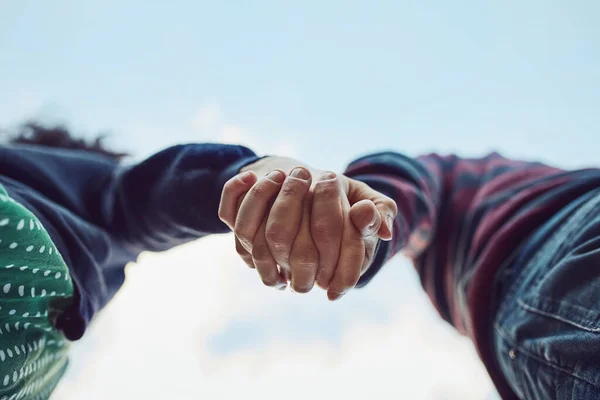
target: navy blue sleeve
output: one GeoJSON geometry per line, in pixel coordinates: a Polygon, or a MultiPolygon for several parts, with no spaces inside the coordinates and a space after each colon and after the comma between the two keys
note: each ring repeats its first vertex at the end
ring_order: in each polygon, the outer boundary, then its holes
{"type": "Polygon", "coordinates": [[[103,196],[102,208],[99,212],[101,221],[108,231],[134,250],[144,250],[159,251],[168,249],[178,244],[210,234],[229,232],[227,226],[218,219],[218,207],[223,186],[227,180],[234,176],[244,166],[259,159],[254,153],[245,147],[225,145],[205,144],[203,145],[182,145],[166,149],[141,163],[127,169],[116,169],[103,196]]]}
{"type": "Polygon", "coordinates": [[[227,232],[227,227],[217,218],[218,206],[223,185],[244,166],[258,159],[252,151],[242,146],[211,144],[189,144],[175,146],[162,151],[142,162],[132,166],[123,167],[106,158],[83,152],[59,150],[33,146],[5,147],[0,154],[0,165],[3,175],[25,184],[59,205],[76,214],[81,218],[105,230],[132,253],[138,253],[144,250],[161,251],[208,234],[227,232]]]}
{"type": "Polygon", "coordinates": [[[0,182],[23,204],[43,222],[67,263],[76,286],[76,300],[56,323],[71,341],[79,339],[93,316],[106,305],[122,285],[125,278],[124,267],[143,250],[160,251],[209,234],[227,232],[229,228],[218,219],[218,206],[223,185],[244,166],[258,159],[252,151],[242,146],[210,144],[191,144],[172,147],[160,152],[140,163],[124,167],[104,157],[84,152],[32,146],[0,146],[0,182]]]}

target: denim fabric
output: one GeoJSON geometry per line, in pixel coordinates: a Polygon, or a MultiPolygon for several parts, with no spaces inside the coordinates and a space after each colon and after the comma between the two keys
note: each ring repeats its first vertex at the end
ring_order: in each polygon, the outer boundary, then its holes
{"type": "Polygon", "coordinates": [[[600,399],[600,195],[596,194],[562,221],[521,266],[518,261],[509,271],[494,319],[493,343],[498,364],[511,388],[519,398],[532,400],[569,399],[600,399]]]}

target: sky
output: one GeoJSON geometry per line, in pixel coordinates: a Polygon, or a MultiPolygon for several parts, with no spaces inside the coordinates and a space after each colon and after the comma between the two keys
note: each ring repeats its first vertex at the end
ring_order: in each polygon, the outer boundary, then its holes
{"type": "MultiPolygon", "coordinates": [[[[600,140],[600,28],[597,23],[600,5],[597,1],[350,1],[192,1],[150,2],[138,0],[58,0],[51,2],[0,0],[0,126],[8,129],[28,118],[67,123],[81,134],[108,133],[110,146],[132,153],[132,163],[172,144],[186,142],[242,143],[258,153],[294,156],[319,168],[341,171],[350,160],[369,152],[389,149],[413,155],[434,151],[476,157],[495,150],[511,157],[538,160],[564,167],[597,165],[600,140]]],[[[320,398],[361,394],[385,398],[440,399],[484,399],[494,392],[470,344],[439,320],[419,287],[409,263],[398,257],[368,286],[331,305],[320,290],[308,295],[271,292],[235,257],[231,236],[211,237],[162,254],[144,254],[136,265],[128,266],[126,285],[74,348],[69,373],[52,398],[60,400],[117,398],[229,398],[241,394],[270,398],[320,398]]]]}

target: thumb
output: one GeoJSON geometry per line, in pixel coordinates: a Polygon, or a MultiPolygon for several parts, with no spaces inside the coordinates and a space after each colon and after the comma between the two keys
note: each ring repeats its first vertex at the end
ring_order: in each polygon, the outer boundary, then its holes
{"type": "MultiPolygon", "coordinates": [[[[391,207],[381,204],[377,204],[376,206],[381,216],[385,222],[381,224],[379,231],[377,233],[380,238],[385,241],[390,241],[393,237],[393,224],[398,211],[393,212],[391,207]]],[[[398,209],[395,206],[394,209],[398,209]]],[[[393,204],[395,205],[395,201],[393,204]]]]}
{"type": "Polygon", "coordinates": [[[380,230],[382,223],[382,219],[379,211],[371,200],[364,199],[352,205],[350,212],[350,217],[352,222],[359,231],[360,231],[363,238],[376,235],[380,230]]]}
{"type": "MultiPolygon", "coordinates": [[[[369,200],[375,207],[378,212],[381,221],[378,227],[377,234],[380,239],[387,241],[391,240],[393,236],[393,224],[398,212],[398,208],[394,200],[383,194],[373,189],[365,183],[350,179],[349,180],[348,198],[352,206],[356,205],[364,200],[369,200]]],[[[360,206],[361,208],[366,206],[360,206]]]]}

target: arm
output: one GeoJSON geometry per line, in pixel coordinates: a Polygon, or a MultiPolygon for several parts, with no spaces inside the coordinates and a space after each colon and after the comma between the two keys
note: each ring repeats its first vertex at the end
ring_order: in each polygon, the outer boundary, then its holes
{"type": "Polygon", "coordinates": [[[105,158],[84,152],[45,148],[36,146],[0,147],[0,169],[3,175],[26,184],[44,196],[87,221],[105,230],[125,247],[135,254],[143,250],[160,251],[207,234],[226,232],[228,228],[218,219],[217,210],[221,191],[224,183],[244,165],[257,159],[253,152],[241,146],[210,144],[192,144],[171,147],[136,165],[123,167],[105,158]]]}
{"type": "Polygon", "coordinates": [[[258,159],[254,153],[246,148],[239,146],[208,144],[196,144],[176,146],[163,151],[135,166],[116,173],[105,198],[102,220],[110,232],[135,247],[147,250],[160,251],[208,234],[229,232],[229,228],[218,219],[218,206],[223,185],[245,165],[258,159]]]}
{"type": "Polygon", "coordinates": [[[349,177],[365,183],[374,189],[392,198],[398,206],[398,213],[393,223],[393,239],[389,242],[380,241],[372,264],[359,282],[358,287],[365,286],[379,271],[386,262],[399,252],[403,251],[413,257],[418,256],[429,244],[436,226],[442,195],[442,174],[440,168],[426,168],[426,164],[400,154],[391,152],[386,152],[366,156],[352,162],[344,174],[349,177]]]}
{"type": "MultiPolygon", "coordinates": [[[[380,242],[374,262],[358,284],[363,287],[376,275],[386,261],[401,252],[414,261],[422,280],[434,276],[434,272],[422,269],[434,268],[449,261],[453,262],[466,255],[460,253],[474,246],[481,248],[487,241],[489,231],[476,230],[478,223],[491,208],[514,195],[535,180],[559,170],[539,164],[508,160],[495,153],[479,159],[464,159],[454,156],[443,157],[435,154],[412,158],[394,152],[386,152],[367,156],[350,163],[345,175],[363,182],[394,199],[398,205],[399,212],[394,222],[394,239],[390,242],[380,242]]],[[[424,283],[429,293],[443,290],[443,283],[424,283]]]]}
{"type": "Polygon", "coordinates": [[[45,224],[69,266],[76,287],[75,301],[59,319],[56,325],[72,340],[79,339],[91,319],[112,297],[124,281],[124,266],[144,250],[160,251],[207,234],[227,231],[227,227],[218,220],[217,207],[223,183],[238,171],[241,166],[257,158],[251,151],[243,147],[207,144],[194,144],[169,148],[138,164],[125,168],[103,157],[86,152],[65,150],[35,146],[0,146],[0,174],[4,183],[14,181],[14,188],[45,224]]]}

